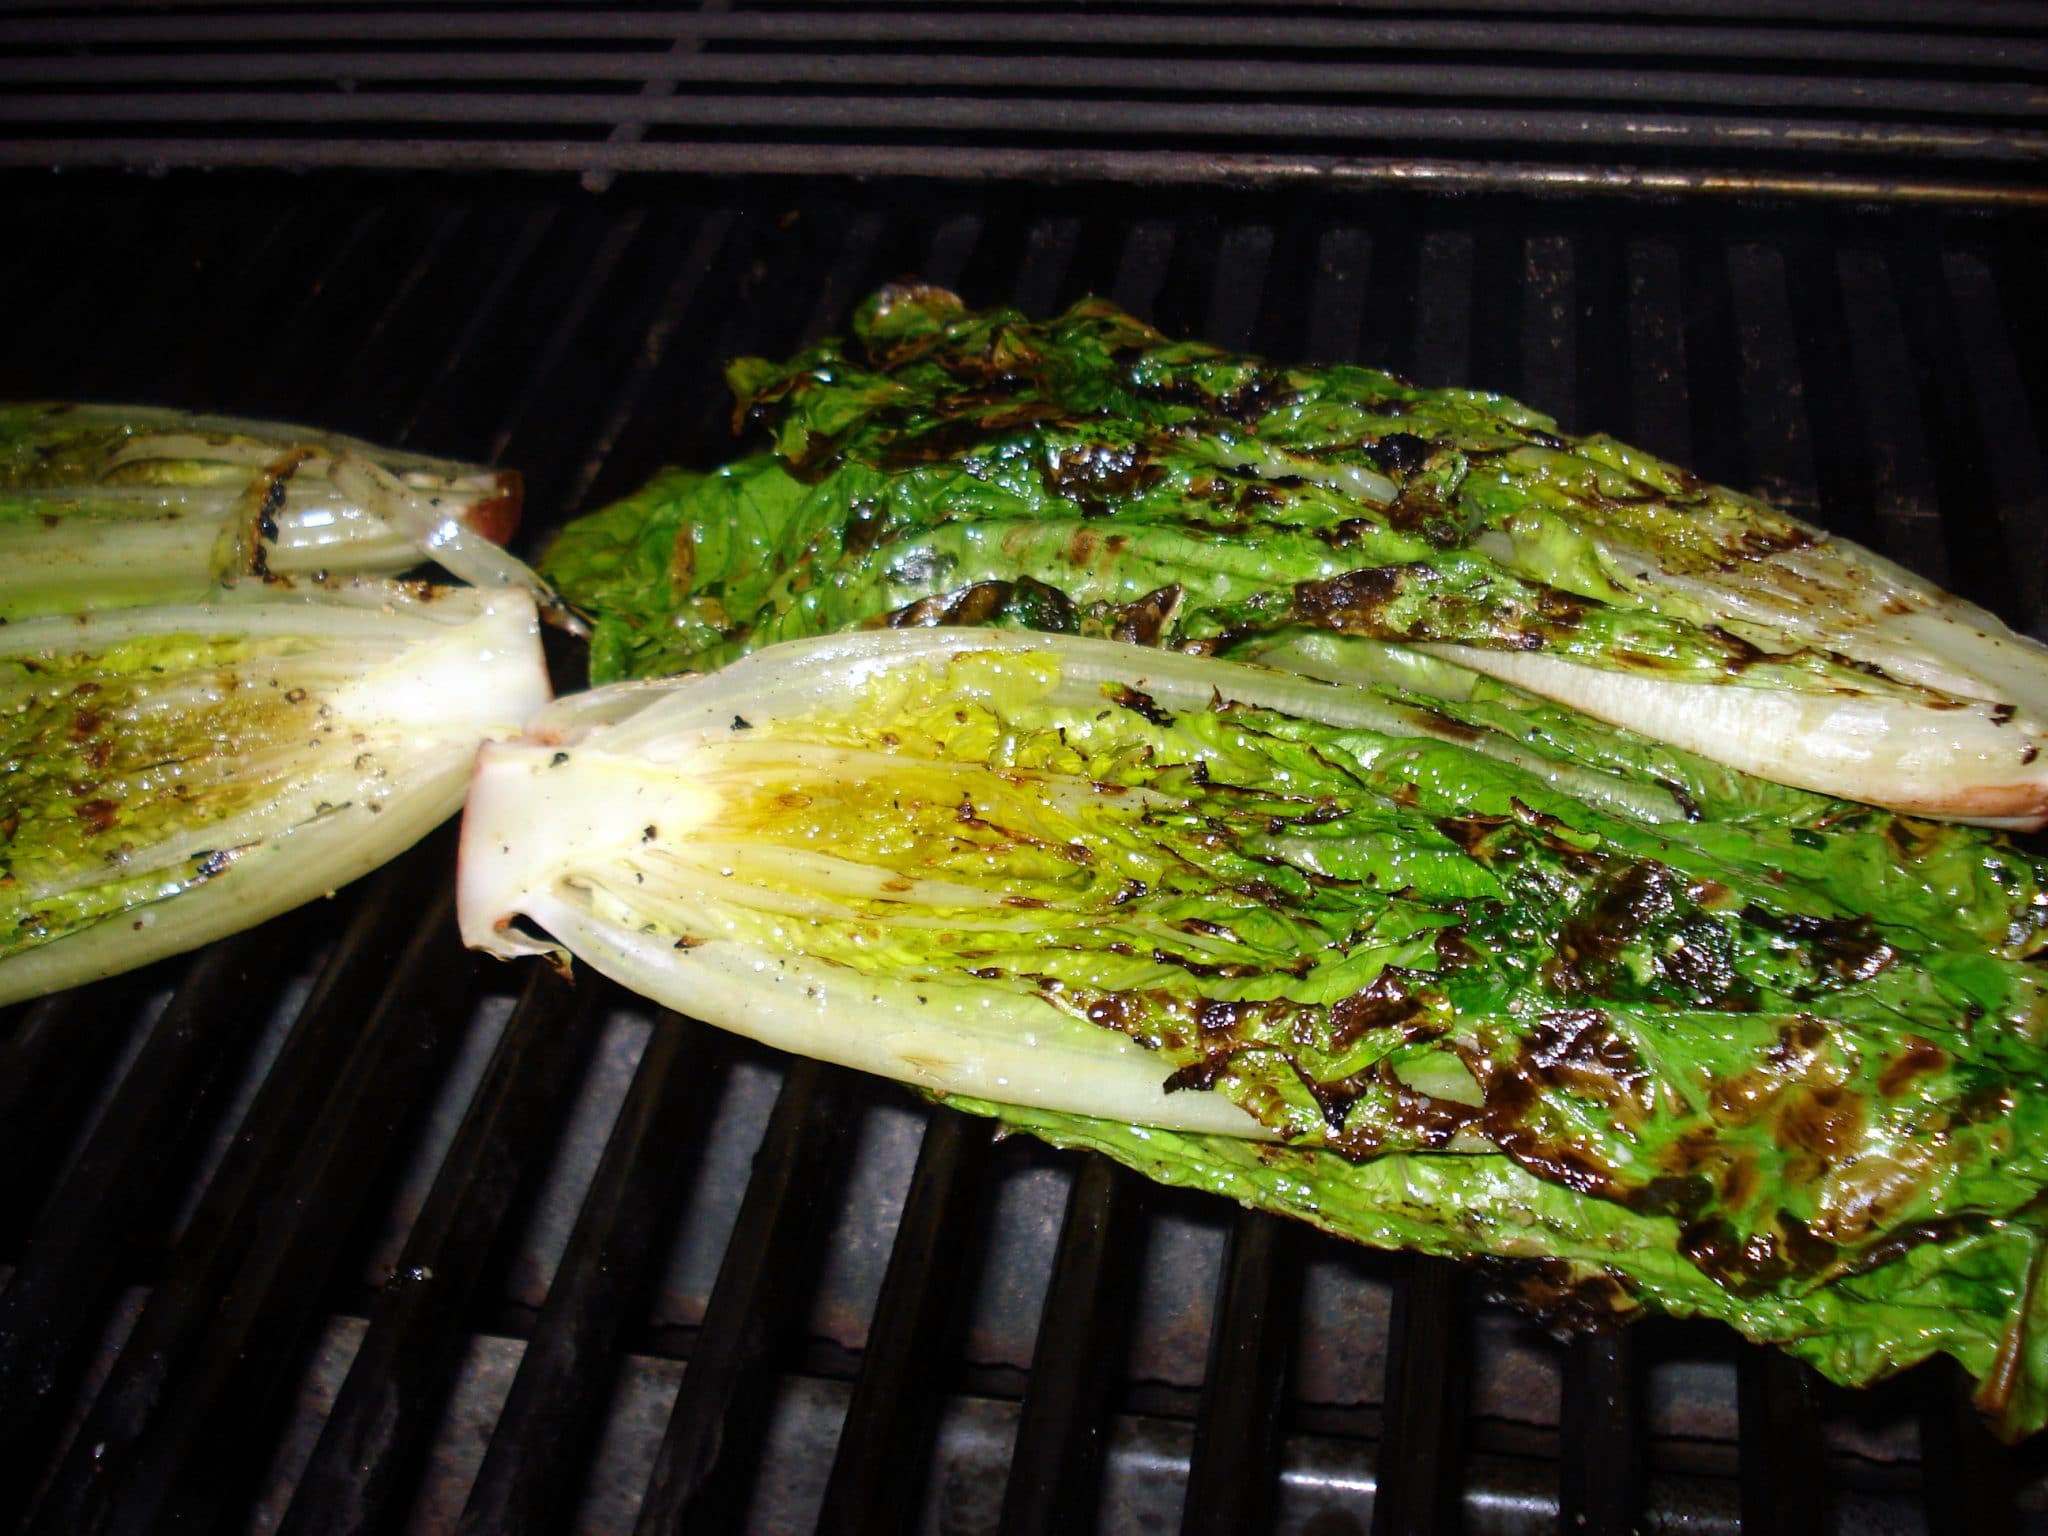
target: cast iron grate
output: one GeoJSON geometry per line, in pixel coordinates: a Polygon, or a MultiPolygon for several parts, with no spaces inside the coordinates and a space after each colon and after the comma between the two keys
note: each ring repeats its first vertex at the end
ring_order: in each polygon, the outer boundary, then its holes
{"type": "Polygon", "coordinates": [[[1916,5],[1906,0],[1537,0],[1420,0],[1401,7],[1354,0],[1243,7],[1202,0],[1128,0],[1108,6],[919,0],[883,6],[719,0],[693,5],[296,4],[288,0],[94,0],[14,6],[0,24],[0,164],[42,166],[550,169],[601,180],[631,170],[1334,184],[1742,193],[1985,203],[2044,201],[2037,170],[2048,143],[2048,9],[2034,0],[1916,5]]]}
{"type": "MultiPolygon", "coordinates": [[[[2043,1452],[1989,1446],[1943,1371],[1848,1395],[1714,1330],[1663,1324],[1564,1346],[1484,1300],[1475,1278],[1442,1264],[1363,1252],[924,1109],[896,1089],[772,1056],[598,986],[464,958],[449,925],[450,843],[444,835],[332,902],[181,962],[0,1014],[0,1507],[23,1531],[285,1530],[1231,1531],[2011,1531],[2048,1525],[2043,1452]]],[[[708,183],[594,199],[531,183],[238,179],[13,183],[0,274],[21,301],[0,338],[0,391],[154,399],[303,419],[524,467],[538,535],[671,460],[709,464],[732,448],[716,363],[739,351],[782,352],[838,323],[872,284],[912,272],[1039,312],[1102,291],[1169,328],[1289,356],[1370,358],[1429,380],[1486,383],[1776,497],[1932,573],[2039,633],[2048,617],[2048,373],[2039,218],[1236,194],[949,192],[900,184],[708,183]]]]}

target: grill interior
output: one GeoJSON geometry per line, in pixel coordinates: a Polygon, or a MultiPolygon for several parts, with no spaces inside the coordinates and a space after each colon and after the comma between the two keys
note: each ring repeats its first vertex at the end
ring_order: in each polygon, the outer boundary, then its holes
{"type": "MultiPolygon", "coordinates": [[[[759,1050],[609,989],[465,956],[450,922],[452,845],[445,833],[333,900],[186,959],[0,1015],[0,1517],[26,1531],[510,1531],[1503,1532],[1992,1532],[2048,1528],[2048,1450],[1994,1448],[1941,1368],[1852,1395],[1716,1329],[1661,1322],[1570,1344],[1487,1302],[1479,1278],[1443,1264],[1363,1251],[927,1109],[903,1091],[759,1050]]],[[[1168,330],[1293,358],[1374,361],[1422,380],[1493,386],[1772,498],[1939,578],[2039,635],[2048,632],[2048,324],[2041,217],[2033,212],[1204,189],[762,178],[622,181],[599,198],[549,179],[234,175],[149,182],[92,173],[8,179],[0,388],[12,396],[141,399],[295,419],[525,470],[529,551],[559,520],[633,487],[663,461],[708,465],[733,453],[718,363],[736,352],[783,353],[835,327],[874,284],[910,273],[1039,313],[1102,292],[1168,330]]]]}
{"type": "Polygon", "coordinates": [[[1624,188],[2039,204],[2048,8],[2028,0],[1488,0],[1346,0],[1246,8],[1205,0],[1124,0],[1120,5],[721,0],[690,6],[639,4],[293,4],[270,0],[102,0],[14,6],[0,22],[0,164],[537,168],[580,172],[597,183],[627,170],[1264,181],[1580,190],[1624,188]]]}

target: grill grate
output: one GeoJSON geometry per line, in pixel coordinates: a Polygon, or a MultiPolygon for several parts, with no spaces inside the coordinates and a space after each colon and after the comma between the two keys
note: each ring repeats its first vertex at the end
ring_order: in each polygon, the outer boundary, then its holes
{"type": "MultiPolygon", "coordinates": [[[[889,1087],[777,1058],[593,984],[463,960],[448,922],[450,842],[444,835],[331,903],[186,960],[0,1015],[0,1155],[15,1176],[0,1214],[0,1514],[27,1531],[787,1530],[1436,1532],[1649,1531],[2008,1531],[2048,1525],[2048,1452],[1991,1448],[1942,1370],[1850,1395],[1711,1329],[1653,1323],[1613,1338],[1556,1346],[1445,1264],[1363,1252],[918,1108],[889,1087]]],[[[629,488],[661,461],[711,462],[731,451],[716,363],[737,351],[783,352],[837,324],[868,286],[908,271],[1042,311],[1098,290],[1177,330],[1286,355],[1372,358],[1431,381],[1485,383],[1771,495],[1950,581],[2039,634],[2048,620],[2048,393],[2038,217],[1226,193],[974,192],[775,180],[568,199],[537,183],[234,179],[160,186],[87,177],[6,187],[28,239],[0,246],[18,321],[0,336],[0,391],[150,399],[281,416],[522,465],[540,524],[629,488]]]]}
{"type": "Polygon", "coordinates": [[[99,0],[99,4],[20,6],[0,22],[0,164],[551,169],[602,179],[629,170],[1372,183],[1586,190],[1768,192],[1831,198],[2040,202],[2048,199],[2034,171],[2047,147],[2048,7],[2035,2],[1914,6],[1899,0],[1758,0],[1746,6],[1631,0],[1432,0],[1402,8],[1332,0],[1249,15],[1209,0],[1131,0],[1116,6],[909,3],[886,7],[710,0],[700,6],[303,5],[99,0]]]}

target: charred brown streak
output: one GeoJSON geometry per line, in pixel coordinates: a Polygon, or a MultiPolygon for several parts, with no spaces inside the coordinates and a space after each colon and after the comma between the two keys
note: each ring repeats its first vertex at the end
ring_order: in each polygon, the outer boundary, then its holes
{"type": "Polygon", "coordinates": [[[1875,1242],[1840,1257],[1833,1266],[1835,1276],[1847,1277],[1869,1273],[1925,1244],[1945,1244],[1969,1233],[1984,1230],[1988,1224],[1983,1218],[1971,1216],[1955,1216],[1940,1220],[1915,1224],[1898,1229],[1875,1242]]]}
{"type": "MultiPolygon", "coordinates": [[[[941,420],[930,425],[883,427],[884,441],[877,452],[857,456],[871,458],[875,468],[892,473],[956,459],[984,445],[998,429],[991,420],[964,416],[941,420]]],[[[1012,426],[1032,425],[1059,414],[1056,407],[1033,401],[1028,414],[1014,410],[998,414],[1012,417],[1012,426]]]]}
{"type": "Polygon", "coordinates": [[[1448,972],[1468,966],[1478,959],[1478,953],[1467,940],[1465,929],[1457,924],[1438,929],[1434,942],[1438,972],[1448,972]]]}
{"type": "Polygon", "coordinates": [[[1482,863],[1492,864],[1521,856],[1526,851],[1522,845],[1522,829],[1512,817],[1486,813],[1472,813],[1466,815],[1440,817],[1434,823],[1438,831],[1467,855],[1482,863]]]}
{"type": "Polygon", "coordinates": [[[889,612],[883,622],[891,628],[981,625],[1008,604],[1014,585],[1007,581],[991,580],[919,599],[889,612]]]}
{"type": "Polygon", "coordinates": [[[1897,951],[1876,935],[1869,917],[1828,918],[1805,914],[1777,915],[1753,903],[1742,908],[1741,917],[1752,925],[1807,943],[1816,965],[1826,969],[1843,982],[1860,982],[1873,978],[1897,962],[1897,951]]]}
{"type": "Polygon", "coordinates": [[[1011,580],[991,580],[923,598],[890,611],[880,621],[885,627],[969,627],[1005,622],[1044,632],[1073,633],[1078,627],[1077,609],[1063,591],[1028,577],[1011,580]]]}
{"type": "Polygon", "coordinates": [[[1784,1278],[1792,1267],[1782,1252],[1776,1234],[1761,1230],[1744,1236],[1726,1219],[1709,1217],[1682,1227],[1678,1239],[1679,1250],[1704,1274],[1733,1295],[1744,1297],[1759,1295],[1784,1278]]]}
{"type": "MultiPolygon", "coordinates": [[[[1379,1081],[1389,1092],[1393,1120],[1428,1146],[1442,1146],[1461,1131],[1474,1130],[1535,1176],[1579,1193],[1634,1203],[1632,1192],[1618,1180],[1613,1170],[1559,1136],[1546,1133],[1535,1121],[1538,1107],[1561,1092],[1595,1100],[1622,1122],[1639,1122],[1649,1113],[1649,1073],[1629,1042],[1614,1031],[1603,1014],[1591,1009],[1560,1011],[1542,1016],[1513,1059],[1500,1064],[1479,1051],[1460,1052],[1481,1089],[1482,1103],[1473,1105],[1438,1099],[1405,1086],[1383,1060],[1379,1081]]],[[[1339,1095],[1364,1086],[1352,1082],[1310,1086],[1328,1117],[1339,1095]]],[[[1338,1137],[1336,1145],[1349,1155],[1363,1155],[1372,1149],[1355,1144],[1357,1137],[1338,1137]]],[[[1712,1192],[1703,1179],[1693,1199],[1703,1206],[1712,1192]]],[[[1331,1120],[1333,1132],[1341,1129],[1341,1115],[1331,1120]]]]}
{"type": "Polygon", "coordinates": [[[1136,714],[1155,726],[1170,727],[1175,717],[1147,693],[1127,684],[1120,684],[1107,694],[1111,701],[1122,708],[1136,714]]]}
{"type": "Polygon", "coordinates": [[[1707,625],[1702,628],[1702,634],[1715,643],[1721,651],[1724,665],[1730,671],[1741,672],[1757,664],[1771,659],[1770,655],[1750,643],[1716,625],[1707,625]]]}
{"type": "Polygon", "coordinates": [[[1825,1275],[1832,1279],[1869,1272],[1925,1243],[1948,1241],[1970,1227],[1966,1217],[1902,1228],[1862,1250],[1849,1252],[1813,1234],[1809,1226],[1792,1212],[1781,1208],[1760,1228],[1744,1236],[1727,1220],[1718,1218],[1691,1220],[1680,1227],[1679,1248],[1702,1272],[1732,1294],[1745,1297],[1759,1295],[1789,1277],[1825,1275]]]}
{"type": "Polygon", "coordinates": [[[1293,594],[1294,615],[1303,622],[1342,632],[1376,634],[1389,631],[1384,618],[1386,608],[1398,598],[1408,579],[1408,568],[1400,566],[1366,567],[1324,580],[1297,582],[1293,594]]]}
{"type": "Polygon", "coordinates": [[[267,560],[267,546],[275,543],[278,535],[277,517],[283,509],[290,479],[309,455],[310,450],[298,450],[265,467],[261,491],[252,509],[252,535],[248,540],[247,566],[249,574],[265,580],[270,574],[267,560]]]}
{"type": "Polygon", "coordinates": [[[1606,1015],[1594,1008],[1550,1011],[1540,1015],[1520,1047],[1515,1075],[1533,1087],[1563,1089],[1598,1101],[1617,1112],[1639,1118],[1647,1112],[1651,1076],[1630,1042],[1611,1027],[1606,1015]]]}
{"type": "Polygon", "coordinates": [[[1950,1062],[1949,1054],[1931,1042],[1913,1035],[1899,1056],[1886,1064],[1879,1076],[1878,1085],[1880,1094],[1887,1098],[1897,1098],[1920,1076],[1941,1072],[1950,1062]]]}
{"type": "Polygon", "coordinates": [[[1465,743],[1475,743],[1484,739],[1485,732],[1428,705],[1412,705],[1411,710],[1429,721],[1433,733],[1440,737],[1465,743]]]}
{"type": "Polygon", "coordinates": [[[93,833],[103,833],[112,828],[118,819],[120,808],[119,803],[110,799],[96,798],[86,801],[74,808],[74,814],[86,823],[93,833]]]}
{"type": "Polygon", "coordinates": [[[1009,847],[1032,847],[1066,862],[1081,866],[1091,865],[1095,858],[1095,850],[1081,842],[1060,842],[1040,837],[1015,828],[1006,827],[981,816],[971,801],[964,798],[955,809],[955,820],[960,826],[990,833],[1009,847]]]}
{"type": "Polygon", "coordinates": [[[1337,1054],[1347,1050],[1369,1030],[1404,1028],[1424,1013],[1424,1004],[1410,987],[1421,979],[1417,973],[1391,965],[1380,972],[1365,988],[1335,1002],[1330,1008],[1330,1050],[1337,1054]]]}
{"type": "Polygon", "coordinates": [[[1178,1069],[1169,1075],[1162,1084],[1163,1092],[1170,1093],[1185,1091],[1210,1091],[1228,1071],[1240,1048],[1233,1046],[1211,1051],[1198,1061],[1178,1069]]]}
{"type": "Polygon", "coordinates": [[[1127,604],[1106,606],[1100,614],[1104,627],[1111,638],[1127,643],[1150,646],[1159,643],[1181,601],[1182,589],[1177,582],[1154,590],[1127,604]]]}
{"type": "Polygon", "coordinates": [[[1432,442],[1413,433],[1398,432],[1385,435],[1367,448],[1367,454],[1377,468],[1390,477],[1404,478],[1425,465],[1435,447],[1432,442]]]}
{"type": "Polygon", "coordinates": [[[1346,549],[1379,533],[1382,526],[1378,520],[1364,517],[1356,517],[1346,519],[1332,526],[1315,530],[1318,537],[1335,549],[1346,549]]]}
{"type": "Polygon", "coordinates": [[[1055,452],[1041,468],[1041,478],[1048,492],[1079,505],[1085,512],[1105,513],[1111,510],[1109,503],[1133,499],[1158,483],[1166,473],[1164,466],[1135,447],[1092,444],[1080,449],[1055,452]]]}
{"type": "Polygon", "coordinates": [[[1128,387],[1139,398],[1163,404],[1185,405],[1239,425],[1248,426],[1294,399],[1297,393],[1286,386],[1284,374],[1276,369],[1266,368],[1253,371],[1242,383],[1220,393],[1210,393],[1191,378],[1179,376],[1161,380],[1143,380],[1127,376],[1128,387]]]}
{"type": "Polygon", "coordinates": [[[1587,904],[1561,924],[1553,956],[1544,968],[1545,980],[1553,990],[1566,997],[1594,995],[1604,991],[1608,971],[1617,957],[1648,927],[1675,914],[1677,895],[1671,873],[1655,863],[1629,862],[1599,879],[1587,904]]]}
{"type": "Polygon", "coordinates": [[[1573,1333],[1602,1332],[1632,1320],[1640,1305],[1621,1280],[1603,1271],[1584,1272],[1559,1259],[1482,1258],[1475,1262],[1489,1296],[1511,1303],[1530,1313],[1546,1328],[1573,1333]]]}
{"type": "Polygon", "coordinates": [[[1291,817],[1276,815],[1268,819],[1265,830],[1271,835],[1279,835],[1294,828],[1324,826],[1344,820],[1350,814],[1346,807],[1331,798],[1326,797],[1317,800],[1309,809],[1291,817]]]}
{"type": "Polygon", "coordinates": [[[1814,536],[1804,530],[1789,526],[1782,531],[1773,533],[1757,528],[1746,529],[1736,545],[1735,552],[1744,559],[1755,561],[1765,559],[1794,550],[1810,547],[1816,542],[1814,536]]]}
{"type": "Polygon", "coordinates": [[[1703,813],[1697,801],[1683,784],[1676,780],[1658,777],[1653,780],[1669,793],[1686,821],[1691,824],[1703,820],[1703,813]]]}
{"type": "Polygon", "coordinates": [[[1552,854],[1568,868],[1581,873],[1590,873],[1605,864],[1605,855],[1582,847],[1558,834],[1566,827],[1560,819],[1530,808],[1511,798],[1515,814],[1474,813],[1437,818],[1434,823],[1438,831],[1475,861],[1492,866],[1525,857],[1532,843],[1552,854]]]}
{"type": "Polygon", "coordinates": [[[1240,962],[1204,962],[1196,960],[1191,956],[1155,946],[1149,954],[1153,963],[1177,968],[1192,976],[1207,979],[1240,979],[1271,974],[1274,969],[1293,970],[1298,974],[1314,963],[1307,956],[1300,957],[1289,966],[1275,967],[1262,963],[1240,962]]]}
{"type": "Polygon", "coordinates": [[[1388,525],[1397,531],[1420,535],[1439,548],[1452,548],[1462,542],[1462,533],[1452,508],[1425,484],[1411,484],[1403,487],[1395,501],[1385,507],[1383,513],[1388,525]]]}
{"type": "MultiPolygon", "coordinates": [[[[847,555],[858,558],[867,554],[881,543],[886,524],[882,509],[873,502],[863,500],[852,503],[849,517],[841,532],[841,547],[847,555]]],[[[682,554],[683,540],[690,535],[686,528],[678,541],[678,554],[682,554]]],[[[685,571],[678,587],[687,587],[689,574],[685,571]]],[[[694,565],[694,544],[691,548],[691,564],[694,565]]]]}
{"type": "Polygon", "coordinates": [[[1567,998],[1610,992],[1614,983],[1614,964],[1627,947],[1655,930],[1670,941],[1656,946],[1650,960],[1660,979],[1687,993],[1695,1007],[1742,1011],[1755,1007],[1755,990],[1735,969],[1733,942],[1718,920],[1698,909],[1687,889],[1664,864],[1641,860],[1610,869],[1595,884],[1588,903],[1561,924],[1554,952],[1544,967],[1544,982],[1567,998]]]}

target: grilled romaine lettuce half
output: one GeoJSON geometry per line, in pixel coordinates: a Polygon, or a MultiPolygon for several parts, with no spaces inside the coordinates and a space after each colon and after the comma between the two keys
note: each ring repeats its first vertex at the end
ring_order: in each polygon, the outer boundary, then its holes
{"type": "Polygon", "coordinates": [[[518,473],[390,449],[301,426],[148,407],[45,402],[0,405],[0,619],[194,599],[240,577],[396,575],[431,557],[464,578],[488,586],[527,579],[499,548],[520,519],[521,485],[518,473]]]}
{"type": "Polygon", "coordinates": [[[704,476],[676,472],[564,531],[542,563],[567,598],[597,617],[596,677],[642,676],[713,665],[772,641],[869,624],[1004,623],[1287,663],[1307,657],[1337,675],[1427,653],[1759,776],[1929,816],[2026,827],[2048,820],[2048,649],[1872,553],[1604,436],[1567,437],[1546,417],[1494,394],[1420,387],[1366,367],[1285,367],[1166,337],[1099,300],[1038,324],[1011,310],[969,311],[942,289],[898,286],[868,301],[847,340],[830,340],[782,364],[743,358],[728,368],[741,419],[766,426],[774,449],[704,476]]]}
{"type": "Polygon", "coordinates": [[[1158,1178],[1210,1188],[1367,1242],[1505,1262],[1525,1296],[1562,1315],[1623,1317],[1644,1308],[1716,1318],[1856,1383],[1947,1351],[1984,1382],[1982,1404],[2009,1435],[2033,1431],[2048,1411],[2043,1279],[2048,1177],[2048,868],[1996,832],[1926,821],[1762,782],[1480,679],[1456,701],[1093,639],[966,629],[882,629],[781,644],[703,676],[615,685],[558,701],[517,740],[484,747],[465,813],[457,894],[465,939],[492,954],[574,956],[662,1003],[787,1049],[894,1077],[1052,1140],[1096,1147],[1158,1178]]]}
{"type": "Polygon", "coordinates": [[[183,951],[324,895],[397,854],[458,809],[478,743],[491,734],[512,734],[549,698],[532,597],[522,589],[449,588],[378,582],[331,587],[305,582],[292,592],[247,587],[205,603],[148,606],[0,624],[0,1003],[58,990],[183,951]]]}

